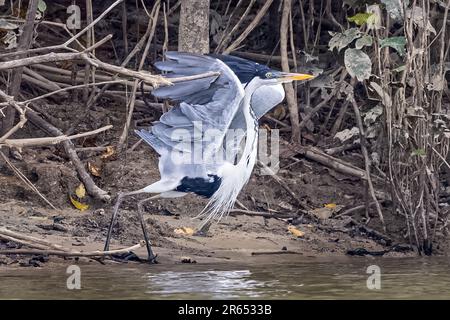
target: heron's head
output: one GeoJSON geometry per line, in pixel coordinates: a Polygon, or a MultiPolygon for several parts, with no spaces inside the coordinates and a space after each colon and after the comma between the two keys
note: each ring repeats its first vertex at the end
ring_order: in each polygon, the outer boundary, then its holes
{"type": "Polygon", "coordinates": [[[262,72],[258,74],[258,76],[262,81],[264,84],[269,85],[273,84],[274,85],[282,83],[289,83],[293,81],[303,81],[313,79],[315,76],[309,74],[291,73],[284,72],[273,70],[267,70],[269,71],[262,72]]]}

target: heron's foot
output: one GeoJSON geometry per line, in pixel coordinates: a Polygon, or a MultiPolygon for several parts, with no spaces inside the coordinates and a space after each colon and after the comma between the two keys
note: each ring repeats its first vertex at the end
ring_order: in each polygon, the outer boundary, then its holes
{"type": "Polygon", "coordinates": [[[204,225],[198,230],[194,233],[194,236],[205,237],[211,237],[210,233],[209,235],[209,230],[211,225],[209,222],[204,225]]]}
{"type": "Polygon", "coordinates": [[[149,256],[147,262],[150,264],[158,264],[159,262],[157,260],[157,255],[151,255],[153,256],[149,256]]]}
{"type": "Polygon", "coordinates": [[[113,261],[124,263],[127,263],[131,261],[134,262],[142,262],[146,261],[142,259],[133,252],[131,250],[131,252],[116,254],[109,255],[113,261]]]}

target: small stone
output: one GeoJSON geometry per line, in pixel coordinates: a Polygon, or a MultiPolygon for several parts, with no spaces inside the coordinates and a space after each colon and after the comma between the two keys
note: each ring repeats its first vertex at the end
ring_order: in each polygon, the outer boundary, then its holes
{"type": "Polygon", "coordinates": [[[181,257],[181,263],[193,264],[197,263],[196,261],[189,257],[181,257]]]}

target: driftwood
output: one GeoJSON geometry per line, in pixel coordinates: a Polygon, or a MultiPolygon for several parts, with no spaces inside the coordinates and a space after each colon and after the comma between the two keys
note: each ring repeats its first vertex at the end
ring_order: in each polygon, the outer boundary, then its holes
{"type": "Polygon", "coordinates": [[[349,163],[337,158],[323,152],[317,148],[313,147],[302,146],[298,144],[290,144],[285,141],[281,141],[281,145],[282,144],[287,147],[287,151],[279,155],[285,158],[289,158],[294,155],[299,154],[310,160],[315,161],[342,173],[357,177],[363,180],[366,180],[366,172],[363,170],[349,163]]]}
{"type": "Polygon", "coordinates": [[[50,255],[66,257],[101,257],[122,254],[127,253],[145,246],[145,241],[141,241],[140,243],[126,248],[106,251],[91,251],[87,252],[71,251],[63,251],[44,249],[16,249],[0,250],[0,255],[9,255],[13,254],[20,255],[50,255]]]}
{"type": "Polygon", "coordinates": [[[127,253],[145,246],[145,241],[142,241],[138,244],[128,247],[120,249],[105,251],[89,251],[87,252],[75,251],[53,243],[46,240],[27,235],[1,227],[0,228],[0,239],[17,243],[34,249],[10,249],[0,250],[0,255],[9,255],[13,254],[24,255],[53,255],[65,257],[99,257],[127,253]]]}

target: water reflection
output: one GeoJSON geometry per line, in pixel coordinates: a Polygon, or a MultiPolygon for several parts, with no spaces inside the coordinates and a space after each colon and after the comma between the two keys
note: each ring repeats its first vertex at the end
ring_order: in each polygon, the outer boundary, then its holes
{"type": "Polygon", "coordinates": [[[148,282],[147,293],[154,295],[168,296],[180,294],[186,294],[205,295],[205,297],[216,299],[251,298],[258,298],[262,296],[262,292],[265,292],[278,282],[277,280],[266,281],[252,279],[252,272],[248,270],[214,271],[209,270],[207,271],[175,272],[171,271],[156,273],[149,273],[146,275],[148,282]]]}
{"type": "Polygon", "coordinates": [[[0,268],[0,298],[6,299],[19,298],[49,299],[60,298],[104,299],[114,298],[119,299],[256,299],[394,299],[423,299],[450,298],[450,261],[445,258],[419,259],[375,259],[354,258],[341,260],[327,260],[309,259],[288,263],[233,265],[228,264],[194,265],[124,265],[104,266],[96,264],[92,265],[81,265],[81,290],[68,290],[66,286],[67,275],[66,266],[38,269],[19,268],[15,270],[0,268]],[[381,270],[381,290],[369,290],[366,283],[368,276],[366,270],[369,265],[378,265],[381,270]]]}

